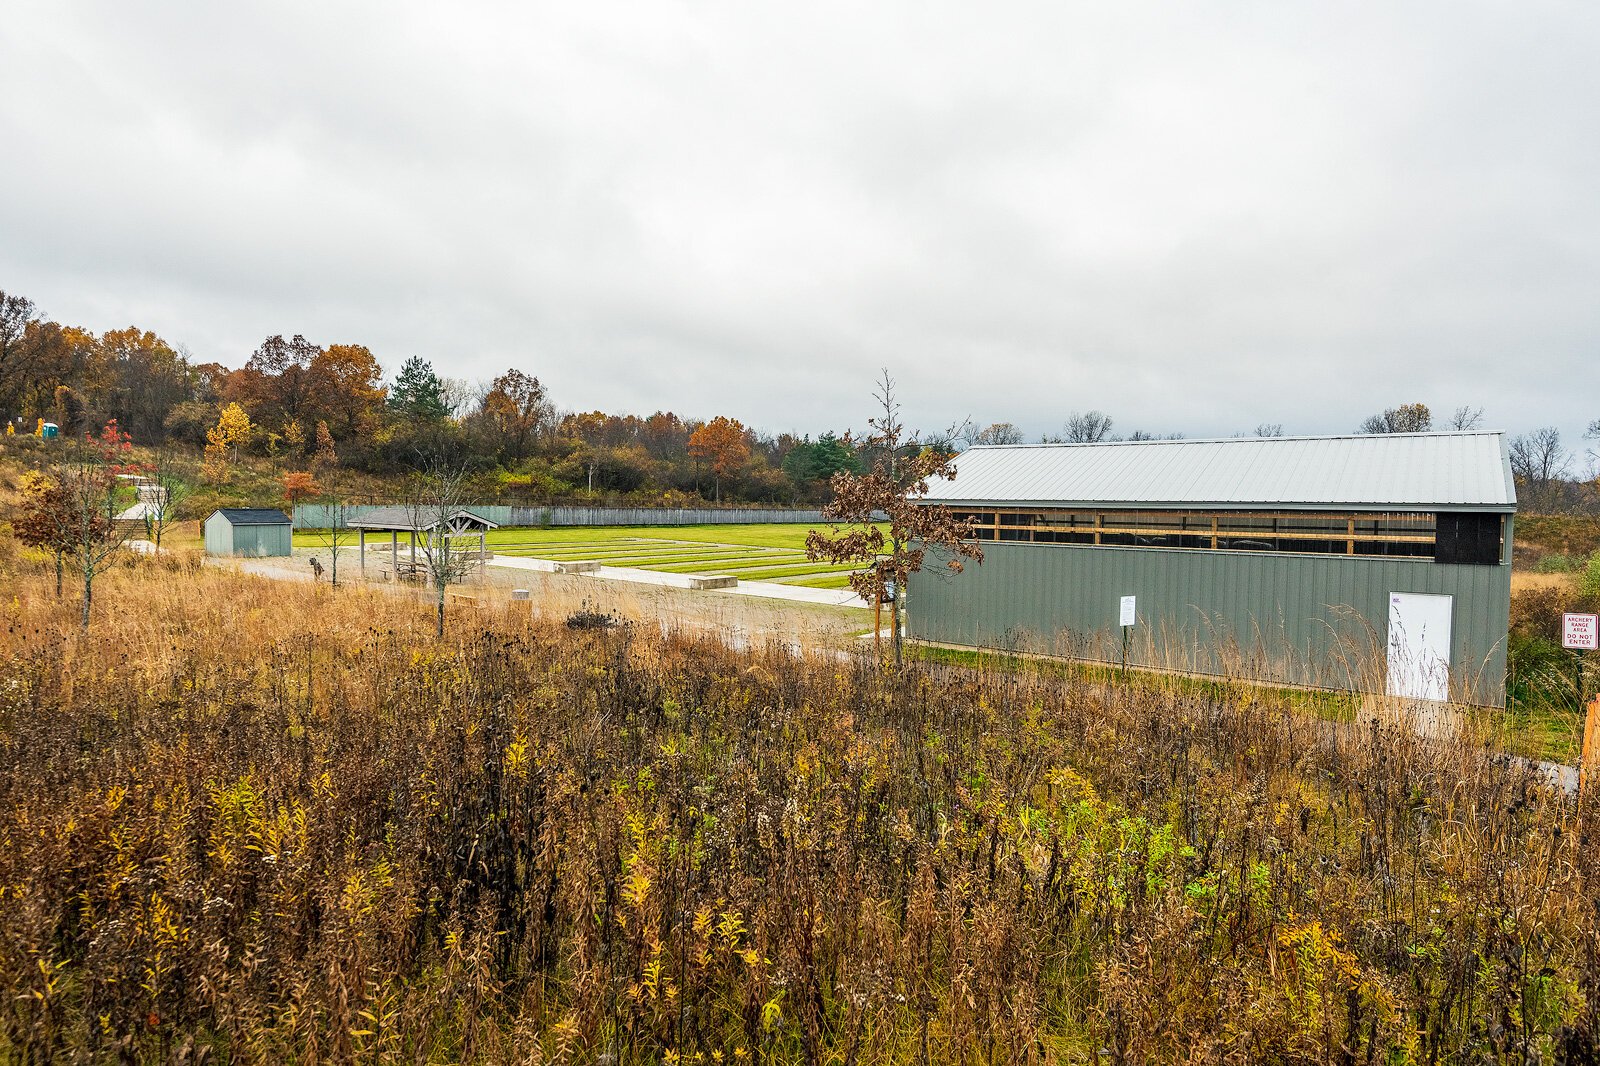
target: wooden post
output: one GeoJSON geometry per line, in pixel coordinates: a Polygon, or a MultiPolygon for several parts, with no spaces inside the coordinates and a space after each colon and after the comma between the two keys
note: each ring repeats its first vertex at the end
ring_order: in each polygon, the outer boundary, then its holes
{"type": "MultiPolygon", "coordinates": [[[[365,542],[364,544],[365,529],[363,528],[358,531],[360,567],[364,580],[366,571],[365,560],[365,542]]],[[[337,532],[333,535],[337,538],[337,532]]]]}
{"type": "Polygon", "coordinates": [[[881,566],[876,560],[874,564],[875,578],[875,600],[874,607],[875,613],[874,636],[875,656],[880,665],[882,660],[881,635],[881,616],[883,591],[881,566]]]}
{"type": "Polygon", "coordinates": [[[1596,746],[1600,744],[1600,736],[1596,736],[1600,729],[1600,696],[1596,696],[1588,705],[1583,733],[1579,764],[1579,793],[1581,797],[1586,792],[1588,771],[1592,760],[1597,757],[1596,746]]]}

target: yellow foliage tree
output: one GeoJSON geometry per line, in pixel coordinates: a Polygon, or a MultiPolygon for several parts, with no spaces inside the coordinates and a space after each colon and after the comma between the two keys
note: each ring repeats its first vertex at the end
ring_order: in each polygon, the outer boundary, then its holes
{"type": "Polygon", "coordinates": [[[232,462],[236,461],[239,446],[248,443],[256,428],[243,408],[237,402],[226,405],[220,413],[217,424],[207,431],[207,442],[202,472],[206,480],[215,483],[227,480],[232,462]]]}

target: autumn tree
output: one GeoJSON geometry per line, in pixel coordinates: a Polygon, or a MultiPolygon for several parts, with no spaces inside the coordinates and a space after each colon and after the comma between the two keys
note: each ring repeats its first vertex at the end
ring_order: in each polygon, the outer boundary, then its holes
{"type": "Polygon", "coordinates": [[[221,410],[216,425],[206,432],[204,474],[207,480],[216,483],[226,481],[229,475],[231,462],[237,462],[238,447],[248,444],[256,428],[251,422],[249,416],[239,404],[231,402],[221,410]]]}
{"type": "Polygon", "coordinates": [[[65,436],[74,437],[86,427],[89,414],[88,403],[81,393],[69,385],[61,384],[54,388],[51,407],[54,419],[65,436]]]}
{"type": "Polygon", "coordinates": [[[97,436],[87,436],[64,453],[55,475],[65,494],[64,509],[67,525],[64,535],[68,558],[83,580],[81,629],[89,629],[94,582],[112,556],[124,546],[133,529],[131,522],[118,521],[122,500],[120,475],[138,471],[131,458],[132,440],[113,421],[97,436]]]}
{"type": "Polygon", "coordinates": [[[482,402],[481,410],[507,453],[517,458],[525,458],[542,425],[549,419],[551,412],[544,387],[537,378],[514,368],[494,379],[482,402]]]}
{"type": "Polygon", "coordinates": [[[334,442],[330,431],[325,421],[319,420],[316,425],[315,442],[315,447],[312,461],[314,466],[323,467],[331,467],[337,464],[337,455],[334,442]]]}
{"type": "Polygon", "coordinates": [[[27,471],[19,480],[20,507],[12,523],[15,535],[24,544],[50,553],[54,559],[56,579],[56,597],[62,596],[65,564],[71,545],[69,540],[73,525],[69,499],[62,480],[39,471],[27,471]]]}
{"type": "Polygon", "coordinates": [[[206,433],[216,422],[219,412],[216,404],[198,400],[187,400],[177,404],[168,411],[163,421],[163,429],[167,437],[203,447],[206,441],[206,433]]]}
{"type": "Polygon", "coordinates": [[[314,473],[303,471],[285,472],[282,478],[282,488],[283,494],[291,509],[297,504],[321,495],[323,491],[314,473]]]}
{"type": "Polygon", "coordinates": [[[384,404],[386,393],[381,383],[382,371],[375,357],[365,346],[352,345],[332,345],[312,358],[309,369],[315,412],[337,428],[337,435],[349,441],[370,430],[384,404]]]}
{"type": "Polygon", "coordinates": [[[32,301],[18,294],[9,294],[0,289],[0,410],[10,411],[17,407],[29,381],[37,369],[41,354],[30,336],[29,327],[38,320],[38,312],[32,301]]]}
{"type": "Polygon", "coordinates": [[[689,438],[688,449],[691,456],[708,464],[714,474],[715,500],[720,504],[720,482],[722,478],[736,475],[750,456],[745,427],[738,420],[717,416],[697,429],[689,438]]]}
{"type": "Polygon", "coordinates": [[[33,303],[25,297],[0,291],[0,410],[54,418],[60,425],[68,422],[56,416],[55,403],[60,388],[68,389],[73,403],[68,413],[77,423],[72,429],[81,428],[96,411],[103,414],[104,400],[114,381],[114,372],[105,347],[91,332],[42,319],[33,303]]]}
{"type": "Polygon", "coordinates": [[[288,340],[278,334],[266,339],[240,370],[233,373],[228,380],[228,390],[231,399],[246,406],[257,421],[268,426],[280,425],[292,419],[302,419],[312,410],[316,385],[313,364],[322,353],[322,349],[299,334],[288,340]]]}
{"type": "Polygon", "coordinates": [[[1011,422],[997,422],[980,429],[976,429],[967,436],[967,443],[976,446],[1001,445],[1013,445],[1023,443],[1024,437],[1022,431],[1011,422]]]}
{"type": "Polygon", "coordinates": [[[1406,404],[1387,409],[1380,414],[1370,416],[1361,423],[1356,431],[1362,434],[1417,433],[1430,431],[1432,427],[1432,415],[1427,405],[1419,402],[1406,404]]]}
{"type": "Polygon", "coordinates": [[[970,539],[970,524],[942,506],[922,503],[931,478],[955,479],[954,454],[909,440],[900,417],[894,381],[885,369],[875,391],[880,412],[868,422],[873,431],[866,441],[877,457],[865,474],[839,473],[832,479],[833,499],[822,512],[832,524],[828,531],[810,530],[805,544],[809,560],[865,566],[850,576],[850,584],[863,599],[881,605],[889,589],[895,665],[904,665],[900,616],[910,575],[920,571],[930,547],[947,554],[946,571],[960,573],[964,558],[983,561],[982,549],[970,539]]]}
{"type": "Polygon", "coordinates": [[[106,406],[107,413],[139,440],[150,440],[161,436],[168,411],[193,395],[187,364],[181,355],[155,333],[131,327],[105,332],[98,341],[110,380],[106,406]]]}

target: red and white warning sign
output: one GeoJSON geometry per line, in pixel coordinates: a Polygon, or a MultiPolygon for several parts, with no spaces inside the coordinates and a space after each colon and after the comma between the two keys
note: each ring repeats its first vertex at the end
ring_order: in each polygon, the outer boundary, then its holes
{"type": "Polygon", "coordinates": [[[1562,646],[1567,649],[1582,650],[1594,650],[1600,647],[1600,616],[1593,614],[1565,613],[1563,617],[1562,636],[1562,646]]]}

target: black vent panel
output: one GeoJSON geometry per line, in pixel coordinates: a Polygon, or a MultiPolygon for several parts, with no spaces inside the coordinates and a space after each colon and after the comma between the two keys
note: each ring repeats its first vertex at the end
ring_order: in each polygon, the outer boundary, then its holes
{"type": "Polygon", "coordinates": [[[1439,512],[1437,516],[1435,562],[1442,563],[1485,565],[1497,565],[1501,562],[1503,517],[1497,513],[1469,512],[1439,512]]]}

